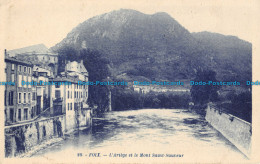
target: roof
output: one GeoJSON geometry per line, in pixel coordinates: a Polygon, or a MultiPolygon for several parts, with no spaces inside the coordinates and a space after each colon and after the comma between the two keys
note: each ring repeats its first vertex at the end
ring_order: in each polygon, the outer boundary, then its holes
{"type": "Polygon", "coordinates": [[[66,68],[68,72],[73,72],[84,73],[88,73],[88,72],[85,67],[83,63],[79,63],[76,61],[72,61],[74,62],[70,62],[66,64],[66,68]]]}
{"type": "Polygon", "coordinates": [[[14,56],[18,54],[30,53],[43,54],[55,54],[47,48],[44,44],[36,44],[38,45],[34,45],[22,48],[12,50],[8,51],[7,50],[7,54],[11,55],[9,56],[14,56]]]}
{"type": "Polygon", "coordinates": [[[30,62],[26,61],[19,60],[13,57],[5,57],[5,62],[18,63],[16,64],[24,65],[32,67],[33,66],[30,62]]]}
{"type": "Polygon", "coordinates": [[[75,78],[61,77],[55,77],[57,78],[49,79],[49,82],[53,81],[54,82],[67,82],[78,83],[78,80],[75,78]]]}
{"type": "Polygon", "coordinates": [[[38,67],[39,66],[34,66],[33,69],[33,71],[42,72],[48,73],[47,74],[49,77],[51,75],[51,71],[44,68],[38,67]]]}

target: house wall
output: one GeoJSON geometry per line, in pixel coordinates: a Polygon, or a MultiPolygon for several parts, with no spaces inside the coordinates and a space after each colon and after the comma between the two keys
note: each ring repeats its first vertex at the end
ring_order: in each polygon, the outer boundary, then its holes
{"type": "Polygon", "coordinates": [[[32,100],[32,87],[29,85],[21,85],[21,81],[30,81],[32,78],[32,67],[28,65],[9,60],[9,61],[4,62],[6,63],[6,70],[5,68],[6,76],[6,81],[8,82],[12,81],[15,82],[15,86],[7,85],[5,87],[5,124],[8,124],[32,119],[32,104],[31,106],[32,100]],[[13,91],[13,104],[9,104],[9,93],[13,91]],[[24,112],[26,108],[27,110],[27,118],[24,117],[24,112]],[[19,101],[18,96],[20,92],[21,94],[21,104],[19,101]],[[18,113],[20,109],[21,111],[21,118],[20,120],[18,113]],[[11,119],[11,114],[10,110],[12,110],[13,115],[11,119]],[[24,68],[26,68],[26,72],[24,72],[24,68]],[[28,96],[30,93],[30,101],[28,96]],[[26,97],[26,102],[23,101],[26,97]],[[19,67],[21,67],[21,71],[20,72],[19,67]],[[25,92],[26,96],[25,98],[24,95],[25,92]],[[27,71],[30,69],[30,72],[27,71]],[[13,75],[13,80],[12,78],[13,75]]]}

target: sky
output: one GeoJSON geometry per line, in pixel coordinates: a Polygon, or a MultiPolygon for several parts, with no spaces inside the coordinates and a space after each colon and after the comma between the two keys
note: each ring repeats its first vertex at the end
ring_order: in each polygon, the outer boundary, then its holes
{"type": "Polygon", "coordinates": [[[254,35],[254,31],[257,31],[256,22],[257,24],[256,14],[260,7],[260,1],[244,0],[227,0],[223,1],[217,0],[184,0],[180,1],[174,0],[93,0],[0,0],[0,25],[1,23],[0,30],[2,38],[2,44],[5,49],[10,50],[14,49],[42,43],[48,47],[52,47],[66,37],[69,32],[80,23],[94,16],[115,10],[122,9],[133,9],[148,14],[153,14],[157,12],[166,12],[170,15],[189,31],[194,32],[206,31],[219,33],[227,35],[233,35],[247,41],[252,42],[254,35]]]}

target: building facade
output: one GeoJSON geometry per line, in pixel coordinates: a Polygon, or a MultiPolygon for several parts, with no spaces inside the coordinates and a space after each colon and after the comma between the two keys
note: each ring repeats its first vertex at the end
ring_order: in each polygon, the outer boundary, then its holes
{"type": "Polygon", "coordinates": [[[33,90],[31,85],[22,85],[22,81],[27,82],[32,80],[32,71],[33,65],[27,62],[25,62],[18,60],[14,58],[6,57],[5,60],[6,68],[5,66],[6,81],[9,82],[13,82],[16,84],[14,85],[6,85],[5,88],[5,124],[14,124],[14,123],[26,121],[32,119],[34,116],[32,111],[34,110],[36,104],[32,102],[32,90],[33,90]]]}
{"type": "Polygon", "coordinates": [[[81,81],[85,82],[88,81],[88,73],[85,67],[84,66],[82,61],[79,63],[75,61],[71,62],[68,62],[65,67],[65,71],[60,73],[61,74],[59,77],[52,79],[52,82],[56,83],[58,85],[52,85],[51,92],[51,100],[52,104],[51,105],[53,110],[52,113],[57,115],[58,114],[65,113],[66,115],[66,130],[72,129],[79,125],[79,118],[80,118],[82,114],[83,116],[85,111],[88,107],[87,103],[88,95],[88,86],[86,85],[78,85],[78,82],[81,81]]]}
{"type": "MultiPolygon", "coordinates": [[[[75,61],[71,62],[70,61],[65,63],[63,71],[56,74],[50,68],[43,64],[37,64],[37,59],[42,63],[48,63],[51,58],[43,58],[39,59],[40,55],[34,57],[27,53],[23,58],[23,54],[13,57],[9,57],[8,53],[6,53],[5,61],[6,67],[5,71],[6,75],[6,82],[15,82],[15,85],[5,85],[5,125],[9,126],[15,124],[23,123],[31,121],[35,121],[39,118],[46,117],[51,117],[61,115],[65,115],[65,129],[68,131],[77,127],[89,124],[89,119],[92,113],[87,103],[88,95],[88,85],[80,85],[79,82],[80,81],[86,84],[88,80],[88,72],[84,66],[83,61],[79,62],[75,61]],[[33,60],[34,63],[24,62],[26,57],[29,61],[33,60]],[[37,58],[36,60],[31,59],[30,57],[37,58]]],[[[52,62],[56,62],[55,58],[52,62]]]]}

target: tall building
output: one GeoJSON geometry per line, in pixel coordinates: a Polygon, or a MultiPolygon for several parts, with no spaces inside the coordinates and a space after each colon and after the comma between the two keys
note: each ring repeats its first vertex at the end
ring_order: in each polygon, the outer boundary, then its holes
{"type": "Polygon", "coordinates": [[[28,82],[32,81],[32,70],[33,66],[31,63],[23,61],[17,60],[17,59],[6,56],[5,58],[5,62],[6,68],[5,66],[6,81],[9,82],[13,82],[16,84],[14,85],[6,85],[5,88],[5,98],[4,102],[5,108],[5,123],[6,125],[29,120],[33,118],[34,116],[33,112],[35,108],[36,103],[32,103],[32,86],[30,85],[22,85],[22,81],[28,82]]]}

